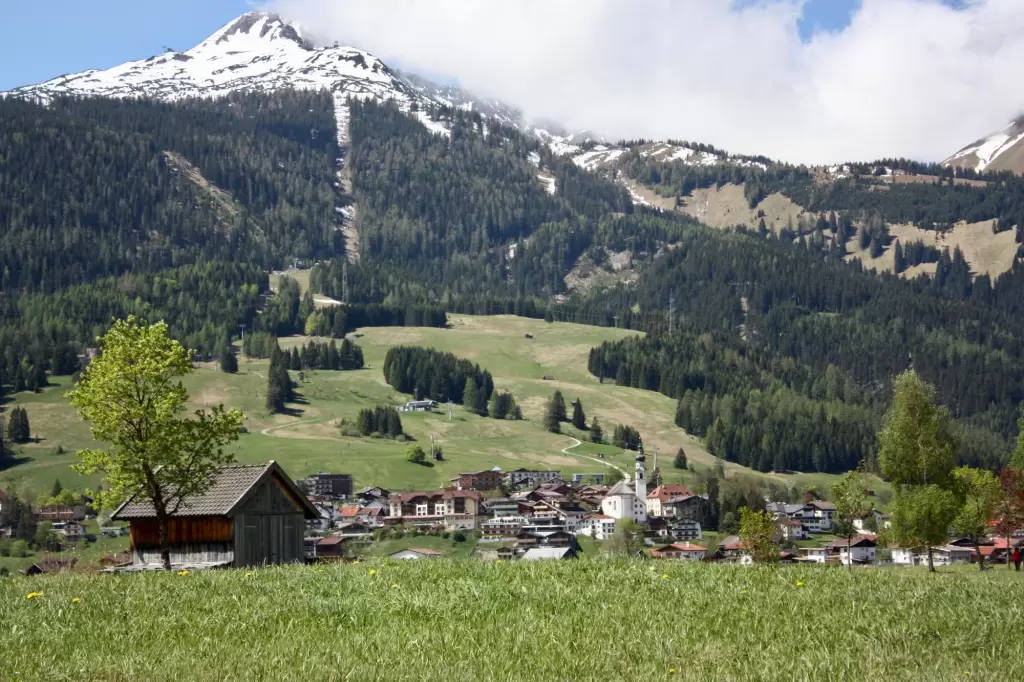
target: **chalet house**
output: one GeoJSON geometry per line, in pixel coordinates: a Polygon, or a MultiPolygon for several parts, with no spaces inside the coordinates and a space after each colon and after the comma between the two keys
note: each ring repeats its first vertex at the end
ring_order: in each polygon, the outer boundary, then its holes
{"type": "Polygon", "coordinates": [[[64,540],[72,542],[79,540],[85,537],[86,533],[86,528],[84,524],[76,521],[69,521],[65,522],[52,523],[52,530],[64,540]]]}
{"type": "Polygon", "coordinates": [[[366,538],[372,535],[374,529],[369,526],[360,522],[342,523],[336,528],[335,533],[338,537],[347,538],[366,538]]]}
{"type": "Polygon", "coordinates": [[[505,482],[505,475],[501,470],[497,469],[477,472],[460,473],[457,479],[453,480],[459,490],[470,490],[485,491],[498,489],[505,482]]]}
{"type": "Polygon", "coordinates": [[[648,494],[646,502],[647,514],[653,517],[684,516],[688,518],[696,518],[700,508],[691,503],[682,505],[678,512],[683,510],[684,514],[677,514],[677,505],[675,501],[683,502],[689,499],[699,503],[699,498],[695,497],[691,491],[681,484],[660,484],[648,494]],[[693,506],[692,514],[685,515],[686,511],[693,506]]]}
{"type": "Polygon", "coordinates": [[[535,505],[533,515],[536,517],[552,517],[557,518],[559,523],[567,530],[571,532],[575,532],[588,513],[583,508],[576,504],[568,501],[554,502],[540,501],[535,505]]]}
{"type": "Polygon", "coordinates": [[[737,561],[749,556],[747,548],[738,536],[734,535],[730,535],[723,539],[719,545],[715,557],[729,561],[737,561]]]}
{"type": "Polygon", "coordinates": [[[484,502],[484,507],[487,513],[495,517],[504,517],[508,516],[521,517],[529,517],[533,515],[536,503],[532,501],[503,498],[493,498],[484,502]]]}
{"type": "Polygon", "coordinates": [[[609,516],[599,514],[595,514],[588,517],[583,520],[576,530],[578,534],[586,535],[598,540],[606,540],[611,538],[614,534],[616,526],[616,519],[609,516]]]}
{"type": "Polygon", "coordinates": [[[892,562],[897,565],[906,565],[910,566],[927,564],[926,548],[922,547],[904,547],[894,544],[891,545],[892,562]]]}
{"type": "Polygon", "coordinates": [[[865,533],[869,533],[872,531],[868,528],[867,519],[873,517],[875,522],[875,527],[879,530],[891,528],[891,516],[876,510],[871,512],[869,517],[853,520],[853,526],[858,532],[865,533]]]}
{"type": "Polygon", "coordinates": [[[789,519],[802,523],[810,533],[823,533],[831,530],[833,520],[835,516],[835,507],[834,503],[817,500],[813,500],[806,504],[769,503],[766,507],[766,511],[776,520],[789,519]]]}
{"type": "Polygon", "coordinates": [[[652,557],[670,559],[677,559],[689,561],[700,561],[704,559],[706,548],[687,542],[666,545],[652,550],[652,557]]]}
{"type": "Polygon", "coordinates": [[[390,495],[390,491],[379,487],[368,487],[360,490],[355,493],[355,498],[365,505],[373,501],[381,501],[386,503],[390,495]]]}
{"type": "Polygon", "coordinates": [[[801,522],[788,518],[784,518],[778,521],[779,533],[781,537],[784,541],[799,541],[809,539],[810,535],[806,527],[801,522]]]}
{"type": "Polygon", "coordinates": [[[829,544],[830,551],[837,553],[841,564],[846,565],[870,565],[875,563],[877,543],[874,535],[862,535],[849,540],[836,540],[829,544]]]}
{"type": "Polygon", "coordinates": [[[528,549],[522,556],[522,560],[529,561],[571,559],[576,557],[576,548],[567,546],[565,547],[537,547],[528,549]]]}
{"type": "Polygon", "coordinates": [[[542,470],[532,470],[520,468],[505,473],[505,484],[510,488],[515,488],[526,485],[535,486],[551,483],[558,483],[561,481],[560,472],[556,471],[542,470]]]}
{"type": "Polygon", "coordinates": [[[346,538],[338,536],[331,536],[327,537],[312,539],[312,551],[309,555],[314,557],[333,558],[337,558],[345,556],[346,552],[346,538]]]}
{"type": "MultiPolygon", "coordinates": [[[[304,558],[303,538],[306,519],[317,518],[317,511],[277,463],[272,461],[265,465],[235,465],[222,467],[214,472],[211,488],[204,494],[185,499],[169,521],[170,552],[172,567],[242,566],[301,562],[304,558]]],[[[126,570],[158,569],[162,567],[159,545],[159,526],[152,503],[131,497],[114,512],[111,519],[130,522],[132,564],[126,570]]]]}
{"type": "Polygon", "coordinates": [[[668,518],[668,525],[669,535],[678,540],[694,540],[702,538],[702,527],[698,521],[691,519],[668,518]]]}
{"type": "Polygon", "coordinates": [[[334,474],[321,472],[296,481],[300,488],[305,489],[309,495],[321,495],[331,499],[349,499],[353,493],[353,480],[351,474],[334,474]]]}
{"type": "Polygon", "coordinates": [[[933,561],[935,565],[944,566],[973,563],[975,556],[975,550],[970,547],[963,547],[950,544],[933,547],[933,561]]]}
{"type": "Polygon", "coordinates": [[[404,411],[411,412],[419,412],[428,411],[438,406],[438,402],[431,400],[420,400],[418,401],[409,401],[405,406],[404,411]]]}
{"type": "Polygon", "coordinates": [[[552,531],[523,531],[517,536],[516,551],[525,551],[533,547],[543,546],[548,547],[576,547],[576,535],[563,530],[554,530],[552,531]]]}
{"type": "Polygon", "coordinates": [[[388,507],[386,502],[375,501],[365,506],[354,505],[345,505],[340,508],[339,513],[339,522],[344,523],[359,522],[375,528],[382,526],[387,515],[388,507]]]}
{"type": "Polygon", "coordinates": [[[829,552],[829,546],[819,546],[803,547],[798,550],[798,560],[803,562],[812,563],[827,563],[829,552]]]}
{"type": "Polygon", "coordinates": [[[38,561],[22,572],[26,576],[31,576],[43,574],[52,574],[72,570],[75,566],[77,562],[76,558],[47,557],[38,561]]]}
{"type": "Polygon", "coordinates": [[[483,510],[483,497],[479,492],[471,490],[461,490],[446,489],[437,491],[395,493],[389,499],[390,509],[389,520],[393,522],[420,525],[441,525],[450,530],[474,530],[480,523],[483,510]]]}
{"type": "Polygon", "coordinates": [[[38,511],[39,520],[55,522],[82,521],[86,519],[86,504],[79,505],[58,505],[41,507],[38,511]]]}
{"type": "Polygon", "coordinates": [[[443,555],[442,553],[431,549],[421,548],[411,548],[399,551],[390,555],[389,558],[394,559],[410,560],[431,559],[441,558],[443,555]]]}

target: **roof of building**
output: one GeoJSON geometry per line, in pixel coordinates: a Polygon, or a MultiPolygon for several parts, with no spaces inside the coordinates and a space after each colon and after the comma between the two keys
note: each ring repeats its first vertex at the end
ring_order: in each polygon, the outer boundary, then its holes
{"type": "Polygon", "coordinates": [[[683,543],[674,543],[658,548],[654,551],[661,553],[668,551],[671,552],[703,552],[707,551],[706,548],[689,542],[685,542],[683,543]]]}
{"type": "Polygon", "coordinates": [[[443,553],[432,549],[424,548],[408,548],[394,553],[391,556],[405,552],[412,552],[426,556],[443,556],[443,553]]]}
{"type": "Polygon", "coordinates": [[[631,485],[625,480],[619,480],[606,494],[606,496],[635,495],[635,493],[631,485]]]}
{"type": "MultiPolygon", "coordinates": [[[[319,513],[276,462],[272,460],[268,464],[252,465],[230,465],[218,468],[212,475],[212,484],[204,495],[185,497],[171,517],[228,516],[247,500],[260,482],[269,477],[274,477],[289,493],[308,519],[319,519],[319,513]]],[[[111,519],[125,520],[130,519],[156,518],[156,511],[149,500],[138,500],[133,496],[127,500],[111,515],[111,519]]]]}
{"type": "Polygon", "coordinates": [[[648,494],[648,499],[659,499],[664,502],[677,498],[684,498],[692,497],[693,493],[683,485],[679,484],[660,484],[648,494]]]}
{"type": "Polygon", "coordinates": [[[357,516],[359,513],[359,505],[343,505],[340,509],[340,516],[343,518],[348,518],[357,516]]]}
{"type": "Polygon", "coordinates": [[[848,540],[844,539],[837,539],[829,543],[829,547],[836,549],[843,549],[849,547],[874,547],[877,545],[876,536],[870,535],[862,535],[848,540]]]}
{"type": "Polygon", "coordinates": [[[522,558],[524,560],[562,559],[571,556],[572,550],[570,547],[538,547],[528,549],[524,554],[522,558]]]}
{"type": "Polygon", "coordinates": [[[469,490],[442,489],[433,491],[421,491],[394,493],[390,496],[389,500],[393,502],[407,502],[417,498],[424,497],[428,499],[445,499],[466,498],[473,499],[478,501],[482,500],[482,495],[479,491],[469,490]]]}
{"type": "Polygon", "coordinates": [[[826,501],[820,500],[812,500],[806,505],[811,506],[823,511],[835,511],[836,507],[834,503],[826,501]]]}
{"type": "Polygon", "coordinates": [[[798,521],[788,518],[784,518],[779,521],[779,525],[790,527],[803,527],[803,524],[798,521]]]}
{"type": "Polygon", "coordinates": [[[327,537],[320,538],[315,541],[316,546],[335,546],[340,544],[344,542],[346,539],[338,536],[329,536],[327,537]]]}

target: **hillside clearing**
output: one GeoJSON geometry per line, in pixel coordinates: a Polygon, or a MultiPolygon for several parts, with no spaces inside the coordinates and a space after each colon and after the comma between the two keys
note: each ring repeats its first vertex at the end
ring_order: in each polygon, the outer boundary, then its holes
{"type": "Polygon", "coordinates": [[[116,576],[76,575],[0,581],[0,643],[3,675],[14,679],[145,680],[457,680],[868,679],[996,679],[1012,676],[1024,654],[1024,611],[1019,596],[1020,574],[1005,571],[926,573],[921,569],[857,571],[811,567],[782,568],[688,565],[674,562],[583,559],[563,562],[508,563],[435,560],[242,570],[116,576]]]}

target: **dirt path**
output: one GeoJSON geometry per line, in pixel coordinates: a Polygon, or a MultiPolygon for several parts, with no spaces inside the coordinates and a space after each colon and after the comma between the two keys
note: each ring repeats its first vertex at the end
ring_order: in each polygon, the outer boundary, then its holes
{"type": "Polygon", "coordinates": [[[269,436],[274,431],[281,429],[288,428],[304,424],[325,421],[323,418],[311,418],[313,419],[298,420],[266,428],[261,431],[261,435],[269,436]]]}
{"type": "Polygon", "coordinates": [[[628,480],[629,475],[625,470],[614,464],[608,461],[586,455],[578,454],[569,452],[570,450],[579,446],[583,443],[576,438],[570,437],[575,443],[561,450],[562,453],[571,456],[584,458],[595,462],[602,465],[610,467],[618,471],[628,480]]]}

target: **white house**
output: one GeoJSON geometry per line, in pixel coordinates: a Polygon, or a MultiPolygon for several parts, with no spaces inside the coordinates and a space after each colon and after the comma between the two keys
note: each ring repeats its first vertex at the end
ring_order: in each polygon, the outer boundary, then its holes
{"type": "Polygon", "coordinates": [[[875,563],[877,543],[874,536],[862,535],[848,541],[844,540],[836,540],[831,545],[833,550],[838,551],[840,563],[844,565],[859,564],[863,565],[875,563]]]}
{"type": "Polygon", "coordinates": [[[973,548],[954,545],[945,545],[933,547],[933,564],[944,566],[959,564],[966,564],[971,563],[974,553],[973,548]]]}
{"type": "Polygon", "coordinates": [[[577,534],[586,535],[598,540],[606,540],[611,538],[615,531],[616,523],[616,519],[606,515],[592,515],[583,520],[577,528],[577,534]]]}
{"type": "Polygon", "coordinates": [[[532,470],[521,468],[505,473],[506,486],[513,488],[525,485],[537,486],[545,484],[552,484],[561,482],[561,476],[559,471],[545,470],[532,470]]]}
{"type": "Polygon", "coordinates": [[[811,533],[821,533],[830,531],[835,514],[835,507],[834,503],[817,500],[813,500],[806,504],[769,503],[765,508],[775,520],[788,519],[800,522],[811,533]]]}
{"type": "Polygon", "coordinates": [[[794,541],[807,540],[810,536],[806,527],[801,522],[794,519],[787,518],[783,518],[778,521],[779,531],[782,539],[786,541],[794,541]]]}
{"type": "Polygon", "coordinates": [[[652,557],[658,558],[677,559],[687,561],[699,561],[703,560],[706,552],[706,548],[688,542],[683,543],[676,543],[668,545],[652,550],[652,557]]]}
{"type": "Polygon", "coordinates": [[[826,563],[828,554],[828,546],[816,546],[814,547],[803,547],[798,550],[799,555],[798,558],[801,561],[811,563],[826,563]]]}
{"type": "Polygon", "coordinates": [[[75,541],[85,537],[85,525],[76,521],[68,521],[66,522],[58,522],[52,524],[52,530],[63,538],[69,541],[75,541]]]}
{"type": "Polygon", "coordinates": [[[895,545],[891,545],[892,562],[896,565],[904,565],[911,566],[923,564],[927,562],[926,550],[922,547],[902,547],[895,545]]]}
{"type": "Polygon", "coordinates": [[[636,456],[635,481],[631,484],[624,480],[618,482],[604,497],[601,502],[602,513],[616,520],[628,518],[638,523],[645,523],[647,519],[647,496],[645,468],[644,464],[645,458],[641,449],[636,456]]]}

